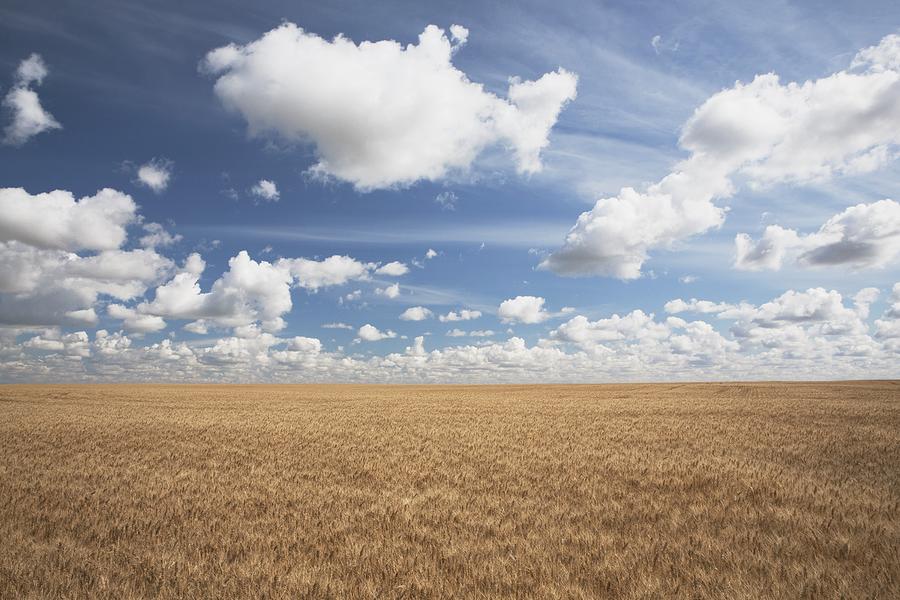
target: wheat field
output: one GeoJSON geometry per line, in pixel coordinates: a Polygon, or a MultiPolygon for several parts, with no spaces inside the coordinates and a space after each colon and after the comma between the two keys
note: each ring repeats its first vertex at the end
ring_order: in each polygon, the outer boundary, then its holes
{"type": "Polygon", "coordinates": [[[2,386],[0,395],[0,598],[900,598],[900,382],[529,386],[2,386]]]}

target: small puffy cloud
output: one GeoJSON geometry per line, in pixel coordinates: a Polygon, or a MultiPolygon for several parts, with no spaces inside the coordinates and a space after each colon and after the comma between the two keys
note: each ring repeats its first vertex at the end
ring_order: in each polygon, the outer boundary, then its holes
{"type": "Polygon", "coordinates": [[[407,274],[409,270],[408,266],[404,263],[397,261],[393,261],[383,265],[374,272],[379,275],[390,276],[401,276],[407,274]]]}
{"type": "Polygon", "coordinates": [[[874,203],[855,205],[832,217],[815,233],[803,235],[794,230],[775,225],[768,226],[760,239],[755,241],[747,234],[738,234],[735,239],[736,258],[734,267],[744,270],[779,270],[788,256],[800,267],[845,266],[856,268],[884,267],[900,255],[900,203],[888,198],[874,203]]]}
{"type": "Polygon", "coordinates": [[[480,153],[490,147],[510,147],[519,172],[532,173],[541,170],[540,153],[549,142],[549,133],[564,105],[576,96],[577,76],[560,68],[531,82],[511,78],[506,100],[486,91],[452,64],[453,53],[467,41],[468,33],[463,27],[451,28],[452,43],[441,28],[429,24],[414,44],[403,45],[392,40],[356,43],[340,35],[328,41],[291,23],[285,23],[247,45],[227,45],[208,52],[200,70],[217,77],[214,91],[225,106],[245,117],[251,135],[274,133],[289,140],[312,141],[319,159],[312,172],[345,180],[362,190],[410,185],[420,180],[440,180],[451,172],[468,170],[480,153]]]}
{"type": "Polygon", "coordinates": [[[358,329],[358,336],[361,341],[379,341],[385,339],[394,338],[398,335],[394,332],[389,330],[383,332],[371,324],[366,324],[358,329]]]}
{"type": "Polygon", "coordinates": [[[323,287],[341,285],[352,280],[366,280],[373,265],[369,263],[362,263],[348,256],[335,255],[320,261],[305,258],[287,259],[280,259],[277,263],[279,267],[288,269],[292,276],[296,278],[298,286],[311,290],[316,290],[323,287]]]}
{"type": "Polygon", "coordinates": [[[425,254],[425,258],[430,260],[438,256],[438,252],[430,248],[429,248],[425,254]]]}
{"type": "Polygon", "coordinates": [[[406,321],[422,321],[433,317],[432,311],[427,308],[419,306],[407,308],[399,317],[400,319],[406,321]]]}
{"type": "Polygon", "coordinates": [[[544,298],[532,296],[516,296],[518,297],[503,301],[498,308],[498,315],[503,322],[508,323],[517,322],[527,324],[533,324],[545,321],[551,315],[543,307],[545,302],[544,298]]]}
{"type": "Polygon", "coordinates": [[[388,298],[392,299],[397,298],[400,294],[400,288],[398,283],[382,288],[375,289],[375,294],[388,298]]]}
{"type": "Polygon", "coordinates": [[[280,193],[275,182],[267,179],[261,179],[250,190],[253,195],[267,201],[276,201],[280,199],[280,193]]]}
{"type": "Polygon", "coordinates": [[[161,224],[151,222],[143,225],[143,229],[147,233],[139,239],[140,245],[145,248],[153,248],[169,246],[179,242],[183,237],[179,234],[170,234],[161,224]]]}
{"type": "MultiPolygon", "coordinates": [[[[608,276],[631,280],[641,275],[641,268],[653,249],[671,248],[682,240],[721,226],[727,211],[716,202],[730,197],[737,189],[731,180],[736,176],[756,187],[780,183],[806,183],[825,180],[838,175],[865,173],[879,168],[897,156],[895,149],[900,142],[900,46],[893,35],[885,37],[877,47],[861,50],[850,69],[804,83],[782,84],[774,73],[759,75],[750,83],[739,83],[708,98],[684,125],[679,144],[692,155],[677,164],[671,173],[642,192],[627,186],[615,196],[600,199],[591,210],[583,213],[567,235],[563,246],[541,262],[540,267],[567,276],[608,276]]],[[[773,230],[763,245],[755,248],[748,238],[738,242],[749,264],[770,268],[781,260],[779,254],[789,230],[773,230]]],[[[811,263],[868,262],[870,247],[851,241],[806,257],[811,263]]]]}
{"type": "Polygon", "coordinates": [[[337,329],[350,330],[355,329],[350,325],[345,323],[339,322],[332,322],[321,325],[322,328],[329,329],[337,329]]]}
{"type": "Polygon", "coordinates": [[[60,124],[51,114],[44,109],[36,92],[31,89],[31,85],[40,85],[48,72],[41,56],[37,54],[33,54],[19,64],[16,74],[16,83],[8,92],[3,101],[3,106],[11,116],[11,120],[4,129],[3,143],[8,145],[19,146],[23,144],[33,137],[43,132],[61,128],[60,124]]]}
{"type": "Polygon", "coordinates": [[[473,310],[463,309],[458,312],[454,311],[450,311],[445,315],[439,315],[439,322],[451,322],[473,320],[481,317],[482,313],[477,310],[473,310]]]}
{"type": "Polygon", "coordinates": [[[76,200],[72,193],[62,190],[32,195],[21,188],[1,188],[0,193],[0,241],[19,241],[34,247],[72,251],[81,250],[108,250],[120,247],[127,238],[126,227],[136,220],[137,207],[129,195],[110,189],[103,189],[93,196],[76,200]]]}
{"type": "Polygon", "coordinates": [[[665,304],[664,309],[668,314],[676,314],[684,312],[692,312],[705,314],[712,313],[720,313],[727,310],[733,309],[734,305],[726,303],[718,303],[705,300],[698,300],[694,298],[687,302],[679,298],[670,301],[665,304]]]}
{"type": "Polygon", "coordinates": [[[698,279],[698,277],[693,275],[685,275],[678,278],[679,282],[685,284],[690,284],[696,282],[698,279]]]}
{"type": "Polygon", "coordinates": [[[162,193],[168,186],[171,178],[173,163],[167,160],[155,158],[137,168],[137,182],[149,188],[156,193],[162,193]]]}
{"type": "Polygon", "coordinates": [[[362,296],[362,290],[358,289],[348,293],[340,298],[339,301],[340,303],[347,302],[352,302],[359,301],[362,296]]]}

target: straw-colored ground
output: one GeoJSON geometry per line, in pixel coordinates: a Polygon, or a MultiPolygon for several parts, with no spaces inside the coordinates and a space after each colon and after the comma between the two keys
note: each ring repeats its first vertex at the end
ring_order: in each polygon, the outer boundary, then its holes
{"type": "Polygon", "coordinates": [[[900,598],[900,382],[869,383],[490,387],[242,386],[0,386],[0,598],[732,598],[900,598]]]}

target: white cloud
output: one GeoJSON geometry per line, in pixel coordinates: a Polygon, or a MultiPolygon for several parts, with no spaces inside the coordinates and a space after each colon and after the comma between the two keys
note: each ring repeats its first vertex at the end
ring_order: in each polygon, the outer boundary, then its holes
{"type": "Polygon", "coordinates": [[[160,193],[168,187],[171,178],[173,162],[167,160],[154,158],[150,161],[140,166],[137,170],[137,182],[149,188],[156,193],[160,193]]]}
{"type": "Polygon", "coordinates": [[[430,248],[429,248],[425,254],[425,258],[430,260],[438,256],[438,252],[430,248]]]}
{"type": "Polygon", "coordinates": [[[458,328],[450,329],[446,334],[447,337],[492,337],[496,335],[496,332],[489,330],[474,330],[467,332],[458,328]]]}
{"type": "Polygon", "coordinates": [[[349,181],[362,190],[410,185],[420,180],[440,180],[453,171],[467,170],[482,151],[491,146],[511,147],[519,173],[531,173],[541,169],[540,154],[563,106],[576,95],[577,76],[562,69],[545,74],[534,82],[511,79],[506,100],[486,91],[453,66],[452,55],[468,39],[462,27],[450,28],[455,44],[437,26],[429,25],[419,37],[418,43],[404,46],[394,41],[363,42],[358,45],[341,35],[329,41],[287,22],[245,46],[231,44],[209,52],[200,68],[217,77],[215,92],[225,106],[246,118],[251,136],[274,132],[289,140],[311,140],[319,158],[312,171],[349,181]]]}
{"type": "Polygon", "coordinates": [[[0,188],[0,241],[19,241],[35,247],[73,251],[82,250],[108,250],[120,247],[127,237],[126,226],[135,221],[137,207],[129,195],[110,189],[102,189],[93,196],[76,200],[71,192],[60,190],[32,195],[21,188],[0,188]]]}
{"type": "Polygon", "coordinates": [[[162,318],[158,316],[138,313],[135,309],[126,307],[119,304],[110,304],[107,308],[107,312],[109,316],[115,319],[121,319],[123,322],[123,327],[128,331],[142,333],[161,331],[166,328],[166,323],[162,318]]]}
{"type": "Polygon", "coordinates": [[[427,308],[419,306],[407,308],[399,317],[400,319],[406,321],[421,321],[433,317],[432,311],[427,308]]]}
{"type": "Polygon", "coordinates": [[[498,315],[503,322],[508,323],[518,322],[528,324],[540,323],[551,316],[543,307],[545,300],[544,298],[532,296],[517,296],[516,298],[508,299],[502,302],[498,309],[498,315]]]}
{"type": "Polygon", "coordinates": [[[353,280],[369,280],[369,272],[375,266],[370,263],[362,263],[348,256],[335,255],[319,261],[304,258],[288,259],[280,259],[277,263],[280,267],[287,268],[296,279],[299,286],[311,290],[316,290],[323,287],[341,285],[353,280]]]}
{"type": "Polygon", "coordinates": [[[450,191],[445,191],[438,194],[435,198],[435,203],[439,205],[443,211],[444,210],[455,211],[458,198],[454,192],[450,191]]]}
{"type": "Polygon", "coordinates": [[[283,315],[290,311],[292,307],[290,288],[293,278],[289,269],[269,262],[252,260],[246,251],[242,251],[229,260],[229,270],[213,283],[210,292],[201,292],[199,278],[206,266],[198,254],[191,255],[182,270],[163,286],[157,287],[153,301],[139,304],[136,310],[142,314],[175,319],[203,320],[227,327],[238,327],[250,325],[260,322],[264,331],[278,331],[284,327],[283,315]]]}
{"type": "Polygon", "coordinates": [[[389,330],[382,332],[377,328],[370,324],[366,324],[359,328],[358,333],[359,339],[363,341],[379,341],[384,339],[395,338],[397,333],[389,330]]]}
{"type": "Polygon", "coordinates": [[[735,308],[733,304],[714,302],[692,298],[687,302],[679,298],[670,301],[665,304],[664,311],[670,314],[676,314],[684,312],[693,312],[706,314],[711,313],[718,313],[735,308]]]}
{"type": "Polygon", "coordinates": [[[391,285],[383,288],[377,288],[375,291],[376,294],[392,299],[397,298],[400,294],[400,288],[398,282],[391,285]]]}
{"type": "Polygon", "coordinates": [[[267,179],[260,179],[251,189],[252,194],[267,201],[276,201],[280,199],[280,193],[275,182],[267,179]]]}
{"type": "Polygon", "coordinates": [[[139,239],[140,245],[145,248],[153,248],[169,246],[174,244],[182,240],[181,234],[170,234],[161,224],[151,222],[143,225],[143,228],[147,233],[139,239]]]}
{"type": "Polygon", "coordinates": [[[333,322],[327,323],[322,325],[321,327],[327,329],[339,329],[350,330],[355,329],[350,325],[345,323],[339,322],[333,322]]]}
{"type": "Polygon", "coordinates": [[[604,275],[625,279],[637,278],[652,249],[671,248],[680,241],[722,225],[726,212],[714,202],[731,196],[736,190],[731,178],[738,175],[756,186],[783,182],[802,183],[825,180],[836,175],[873,171],[897,155],[895,148],[900,142],[900,47],[895,36],[887,36],[878,47],[861,50],[850,69],[817,80],[783,85],[775,74],[759,75],[749,84],[739,83],[714,95],[698,108],[683,128],[679,144],[692,154],[659,182],[640,192],[627,186],[616,196],[598,200],[592,210],[583,213],[567,236],[564,245],[541,263],[541,267],[566,276],[604,275]]]}
{"type": "Polygon", "coordinates": [[[409,270],[408,266],[404,263],[397,261],[393,261],[383,265],[374,272],[379,275],[392,276],[401,276],[407,274],[409,270]]]}
{"type": "Polygon", "coordinates": [[[439,315],[439,322],[451,322],[473,320],[481,317],[482,313],[477,310],[473,310],[463,309],[458,312],[452,311],[449,312],[445,315],[439,315]]]}
{"type": "MultiPolygon", "coordinates": [[[[672,315],[661,320],[640,310],[593,320],[578,314],[530,347],[517,336],[503,342],[488,341],[426,350],[423,336],[416,337],[404,351],[385,355],[344,355],[342,349],[327,353],[317,339],[305,337],[279,338],[253,324],[238,328],[236,335],[189,345],[167,340],[137,348],[126,335],[98,330],[92,343],[84,332],[65,333],[57,329],[0,329],[0,375],[6,381],[41,380],[121,380],[126,372],[128,380],[245,381],[499,382],[755,379],[897,377],[900,340],[900,283],[896,284],[884,315],[870,328],[863,319],[877,293],[872,287],[854,293],[852,307],[837,292],[814,288],[802,292],[790,290],[763,305],[709,303],[729,307],[715,318],[735,321],[727,333],[704,321],[689,321],[672,315]]],[[[358,342],[400,337],[367,324],[359,330],[358,342]]],[[[448,337],[488,337],[489,331],[449,331],[448,337]]],[[[125,309],[124,318],[137,318],[141,315],[125,309]]]]}
{"type": "Polygon", "coordinates": [[[4,129],[3,143],[8,145],[19,146],[23,144],[33,137],[43,132],[61,128],[60,123],[48,112],[44,109],[36,92],[31,89],[31,84],[40,85],[48,72],[42,58],[37,54],[33,54],[19,64],[16,75],[16,83],[9,91],[3,101],[3,107],[11,113],[12,120],[4,129]]]}
{"type": "Polygon", "coordinates": [[[95,306],[102,295],[125,301],[141,296],[149,286],[162,281],[174,264],[151,249],[120,250],[127,237],[126,226],[139,220],[134,203],[130,197],[114,190],[102,190],[94,196],[76,200],[71,193],[59,190],[33,196],[20,188],[0,189],[0,323],[11,325],[50,325],[97,324],[95,306]],[[82,256],[76,253],[81,250],[96,251],[92,256],[82,256]]]}
{"type": "Polygon", "coordinates": [[[794,230],[775,225],[768,226],[760,239],[756,242],[746,234],[738,234],[735,239],[736,256],[735,267],[743,270],[780,269],[787,257],[791,255],[798,266],[811,267],[841,265],[856,268],[883,267],[895,259],[900,252],[900,203],[886,199],[877,202],[853,206],[832,217],[815,233],[803,235],[794,230]]]}

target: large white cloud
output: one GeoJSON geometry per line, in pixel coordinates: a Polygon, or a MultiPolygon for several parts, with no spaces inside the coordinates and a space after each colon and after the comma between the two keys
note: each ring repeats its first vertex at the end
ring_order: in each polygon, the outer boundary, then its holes
{"type": "Polygon", "coordinates": [[[465,43],[468,32],[460,26],[451,27],[452,42],[439,27],[429,25],[419,37],[418,43],[405,45],[389,40],[356,44],[342,35],[328,41],[291,23],[285,23],[243,47],[233,44],[210,51],[201,66],[204,71],[216,75],[215,92],[225,106],[246,118],[251,136],[273,132],[287,139],[314,142],[318,160],[312,171],[349,181],[362,190],[409,185],[420,180],[439,180],[451,172],[468,169],[479,154],[489,146],[504,145],[513,151],[518,171],[527,174],[541,169],[540,154],[564,104],[576,96],[577,76],[560,68],[531,82],[511,78],[506,100],[486,91],[452,64],[453,54],[465,43]]]}
{"type": "Polygon", "coordinates": [[[3,101],[3,107],[11,114],[11,120],[4,129],[3,144],[18,146],[23,144],[33,137],[43,132],[61,128],[60,123],[48,112],[43,108],[38,95],[30,86],[35,85],[40,85],[48,73],[46,66],[40,55],[34,53],[20,63],[16,73],[16,83],[8,92],[3,101]]]}
{"type": "Polygon", "coordinates": [[[746,234],[737,234],[735,241],[736,254],[735,267],[746,270],[779,269],[787,257],[791,255],[798,266],[823,266],[844,265],[856,268],[882,267],[894,260],[900,253],[900,203],[886,199],[877,202],[852,206],[827,220],[817,232],[807,235],[775,225],[768,226],[760,239],[756,242],[746,234]]]}
{"type": "MultiPolygon", "coordinates": [[[[851,68],[811,82],[782,84],[774,73],[758,76],[748,84],[740,83],[713,96],[698,108],[683,128],[679,144],[692,155],[677,165],[669,175],[642,192],[628,187],[615,196],[598,200],[592,210],[582,213],[561,248],[542,261],[541,267],[568,276],[602,275],[628,279],[637,278],[652,249],[673,247],[677,242],[722,225],[726,211],[715,203],[732,195],[737,177],[757,186],[781,182],[800,183],[823,180],[839,174],[869,172],[896,158],[900,132],[900,37],[890,34],[875,47],[862,50],[854,60],[851,68]]],[[[769,265],[781,259],[769,258],[769,265]]]]}

